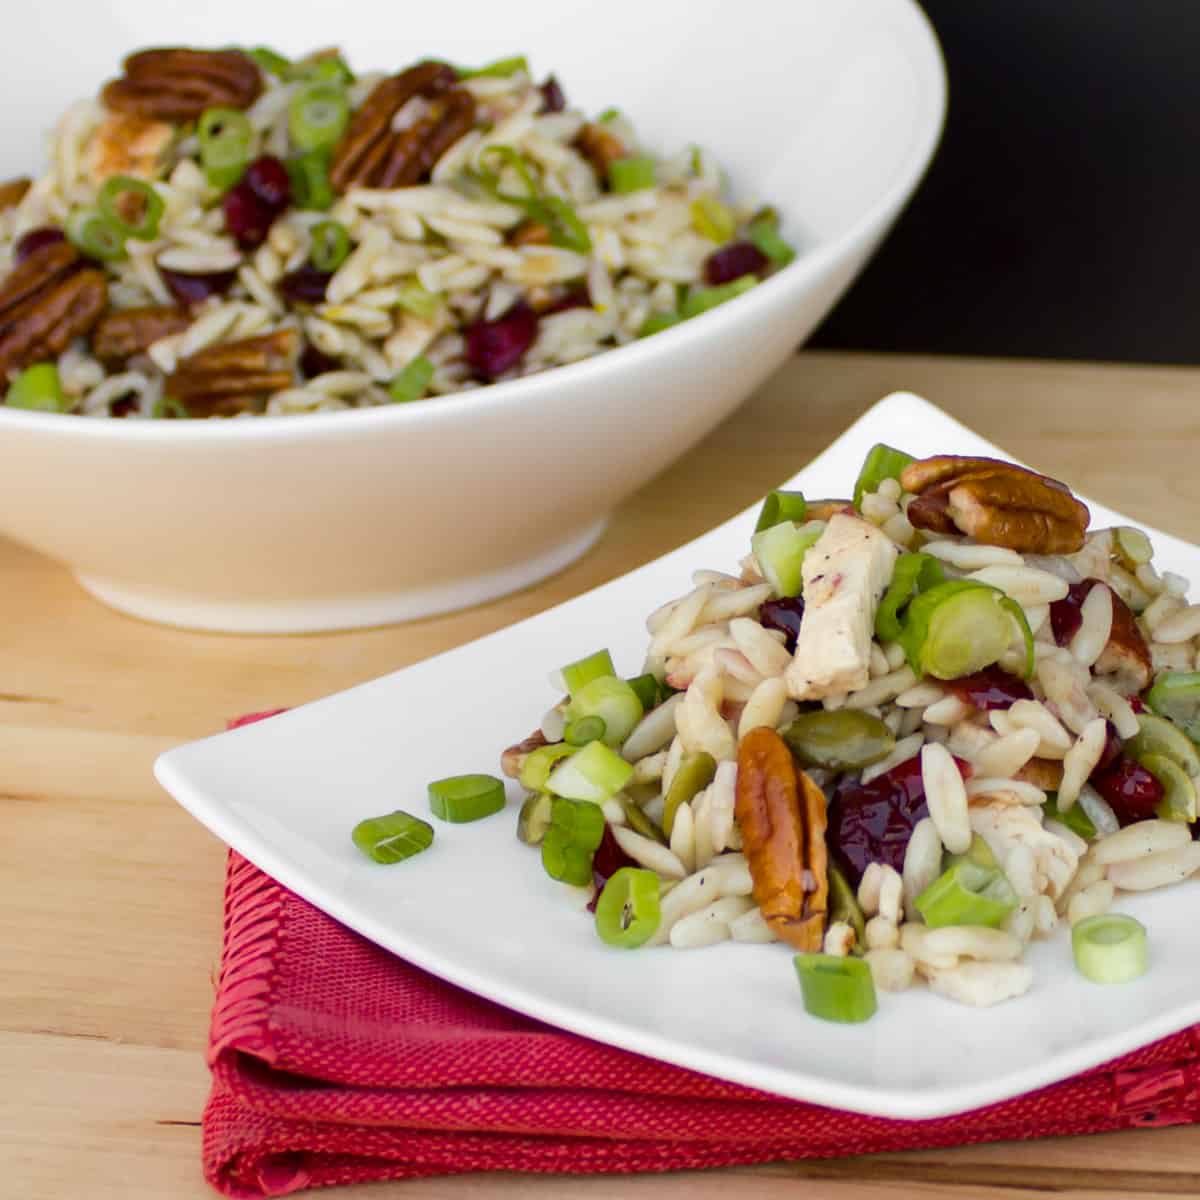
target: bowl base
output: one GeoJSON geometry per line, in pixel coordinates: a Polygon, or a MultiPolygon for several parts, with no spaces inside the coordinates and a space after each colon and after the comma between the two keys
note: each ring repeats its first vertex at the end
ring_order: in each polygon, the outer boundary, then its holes
{"type": "Polygon", "coordinates": [[[497,571],[433,587],[405,589],[401,591],[311,599],[268,601],[250,603],[160,590],[76,573],[77,582],[92,596],[120,612],[147,621],[186,629],[220,633],[289,634],[338,631],[410,621],[484,603],[537,583],[571,564],[592,547],[607,525],[608,515],[572,534],[540,556],[497,571]]]}

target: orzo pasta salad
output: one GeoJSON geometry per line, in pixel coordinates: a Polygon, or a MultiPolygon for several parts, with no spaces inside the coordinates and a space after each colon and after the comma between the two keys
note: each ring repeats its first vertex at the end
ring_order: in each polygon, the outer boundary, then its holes
{"type": "Polygon", "coordinates": [[[573,107],[553,75],[537,83],[522,56],[471,69],[425,58],[397,71],[356,75],[336,50],[291,61],[270,50],[163,48],[133,53],[99,93],[68,108],[51,135],[46,173],[0,185],[0,382],[10,406],[102,417],[229,417],[369,407],[440,396],[573,362],[657,332],[740,295],[794,258],[773,210],[728,199],[717,163],[698,145],[661,157],[640,145],[630,119],[614,108],[592,117],[573,107]]]}
{"type": "Polygon", "coordinates": [[[1034,981],[1024,948],[1069,926],[1077,968],[1098,983],[1131,980],[1147,969],[1147,930],[1117,908],[1123,895],[1177,884],[1200,869],[1196,791],[1200,776],[1200,605],[1187,605],[1185,579],[1155,569],[1150,539],[1135,528],[1089,529],[1090,512],[1063,484],[1007,462],[949,455],[920,460],[882,445],[870,452],[850,499],[815,499],[780,491],[767,497],[747,556],[733,572],[699,570],[692,590],[648,616],[649,649],[640,675],[623,679],[604,649],[561,668],[561,699],[529,738],[504,752],[501,767],[527,790],[517,830],[551,877],[589,892],[598,936],[612,946],[697,948],[726,940],[787,943],[793,950],[807,1008],[833,1020],[864,1020],[876,1009],[876,993],[920,985],[968,1005],[990,1005],[1025,993],[1034,981]]]}

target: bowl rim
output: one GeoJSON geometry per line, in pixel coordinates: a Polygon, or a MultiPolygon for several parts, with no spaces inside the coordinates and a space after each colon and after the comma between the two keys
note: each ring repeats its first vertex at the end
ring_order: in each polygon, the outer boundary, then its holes
{"type": "Polygon", "coordinates": [[[920,77],[925,90],[926,124],[918,128],[895,180],[842,233],[801,253],[792,262],[738,298],[738,302],[717,307],[659,333],[574,362],[526,376],[439,397],[436,403],[387,405],[364,409],[282,415],[264,415],[245,420],[169,421],[118,421],[86,418],[74,413],[52,413],[11,409],[0,401],[0,434],[6,429],[164,446],[229,441],[288,441],[379,431],[382,427],[429,426],[472,416],[521,399],[545,399],[563,383],[603,382],[604,374],[648,364],[668,349],[684,351],[717,331],[717,321],[734,327],[746,324],[780,303],[871,231],[886,213],[909,198],[932,161],[945,125],[948,89],[946,63],[933,25],[916,0],[892,0],[898,20],[907,21],[917,61],[924,60],[920,77]]]}

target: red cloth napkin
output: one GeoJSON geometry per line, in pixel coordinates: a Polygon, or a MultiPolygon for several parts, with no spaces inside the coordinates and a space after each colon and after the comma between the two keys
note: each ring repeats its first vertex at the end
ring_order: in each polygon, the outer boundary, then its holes
{"type": "Polygon", "coordinates": [[[223,958],[208,1050],[213,1084],[203,1123],[203,1166],[210,1183],[232,1197],[274,1196],[321,1185],[477,1171],[586,1172],[655,1171],[844,1155],[1200,1121],[1200,1027],[1185,1031],[1094,1071],[1025,1096],[957,1117],[918,1122],[872,1118],[777,1098],[638,1056],[545,1026],[437,980],[337,924],[233,853],[227,873],[223,958]]]}

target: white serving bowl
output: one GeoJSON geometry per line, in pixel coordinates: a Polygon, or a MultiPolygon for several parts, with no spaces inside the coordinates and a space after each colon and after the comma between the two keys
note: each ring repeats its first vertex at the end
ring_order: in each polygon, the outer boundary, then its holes
{"type": "Polygon", "coordinates": [[[739,299],[659,335],[576,364],[465,394],[391,408],[231,421],[157,422],[102,420],[0,408],[0,532],[66,563],[94,596],[132,615],[187,627],[228,631],[291,632],[355,627],[413,618],[476,603],[535,582],[572,561],[594,542],[613,508],[720,422],[802,342],[856,276],[914,189],[936,146],[946,104],[943,67],[934,35],[911,0],[743,0],[735,8],[719,0],[569,0],[390,7],[368,0],[342,0],[337,5],[119,0],[81,5],[57,1],[28,12],[0,45],[0,72],[7,102],[0,179],[41,168],[41,135],[67,103],[112,76],[125,52],[148,45],[271,44],[286,53],[337,43],[358,68],[401,67],[431,54],[470,64],[524,50],[538,73],[556,73],[571,102],[593,112],[614,103],[630,114],[646,144],[666,149],[700,141],[728,168],[736,194],[775,203],[800,254],[797,261],[739,299]]]}

